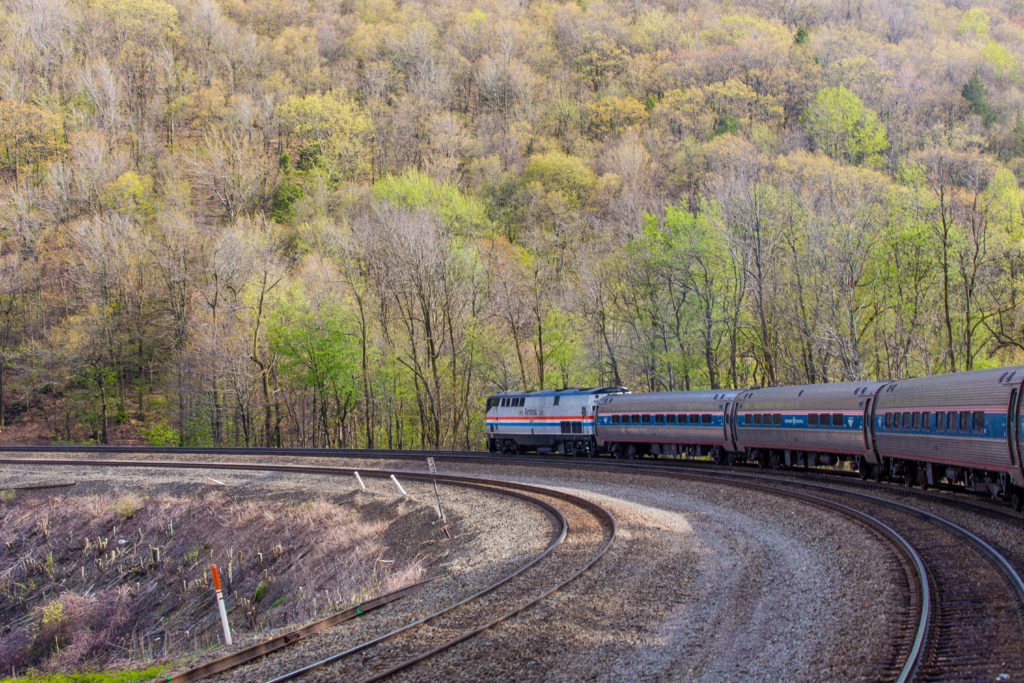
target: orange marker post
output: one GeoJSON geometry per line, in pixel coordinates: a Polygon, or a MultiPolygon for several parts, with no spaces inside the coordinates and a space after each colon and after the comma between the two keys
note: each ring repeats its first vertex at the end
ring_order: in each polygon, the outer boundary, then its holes
{"type": "Polygon", "coordinates": [[[219,575],[216,565],[212,563],[211,570],[217,601],[218,607],[223,629],[225,641],[228,646],[232,645],[232,639],[226,611],[225,603],[223,597],[219,575]]]}

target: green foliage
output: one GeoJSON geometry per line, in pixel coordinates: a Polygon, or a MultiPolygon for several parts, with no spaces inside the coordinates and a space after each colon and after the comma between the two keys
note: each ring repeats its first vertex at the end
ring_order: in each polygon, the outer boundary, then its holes
{"type": "Polygon", "coordinates": [[[889,147],[885,126],[878,121],[877,114],[865,106],[859,97],[844,87],[840,86],[835,88],[825,88],[818,92],[813,101],[801,117],[817,147],[833,158],[842,159],[853,163],[877,166],[881,161],[880,153],[889,147]]]}
{"type": "Polygon", "coordinates": [[[130,496],[121,496],[111,503],[111,509],[120,517],[126,520],[131,519],[141,506],[141,501],[134,497],[130,496]]]}
{"type": "Polygon", "coordinates": [[[1020,59],[1015,58],[1001,43],[994,41],[990,41],[982,48],[981,55],[991,65],[996,78],[1005,83],[1013,83],[1020,84],[1022,80],[1021,65],[1020,59]]]}
{"type": "Polygon", "coordinates": [[[739,123],[736,117],[730,114],[724,114],[717,119],[713,130],[713,135],[716,136],[731,133],[736,133],[739,128],[739,123]]]}
{"type": "Polygon", "coordinates": [[[316,159],[338,179],[355,179],[368,172],[370,160],[368,142],[372,129],[370,117],[360,105],[342,89],[321,94],[288,97],[279,107],[279,114],[285,126],[300,142],[300,169],[303,155],[315,155],[316,159]]]}
{"type": "Polygon", "coordinates": [[[257,603],[261,601],[270,587],[270,583],[265,579],[261,579],[259,583],[254,591],[253,597],[253,601],[257,603]]]}
{"type": "Polygon", "coordinates": [[[806,43],[809,37],[809,34],[806,28],[802,27],[799,27],[796,32],[794,36],[794,43],[800,45],[806,43]]]}
{"type": "Polygon", "coordinates": [[[163,421],[150,424],[142,428],[142,433],[144,437],[150,445],[160,447],[167,447],[179,445],[179,436],[176,430],[170,425],[163,421]]]}
{"type": "Polygon", "coordinates": [[[522,177],[524,183],[538,183],[547,193],[559,193],[571,206],[577,206],[586,202],[596,183],[596,176],[581,158],[554,151],[532,156],[527,164],[522,177]]]}
{"type": "Polygon", "coordinates": [[[54,600],[44,605],[42,612],[41,624],[44,626],[53,626],[58,624],[64,620],[64,605],[58,600],[54,600]]]}
{"type": "Polygon", "coordinates": [[[399,175],[387,175],[375,183],[372,187],[374,197],[411,210],[420,210],[432,214],[457,234],[471,235],[487,231],[490,225],[485,206],[479,199],[466,195],[453,183],[436,181],[428,175],[414,169],[409,169],[399,175]]]}
{"type": "Polygon", "coordinates": [[[962,97],[967,100],[973,112],[982,118],[983,123],[986,127],[995,122],[997,115],[987,102],[987,90],[978,73],[976,72],[964,87],[961,92],[962,97]]]}
{"type": "Polygon", "coordinates": [[[102,202],[114,210],[137,216],[144,219],[149,219],[155,216],[157,209],[152,176],[147,173],[141,176],[133,171],[126,171],[115,180],[104,186],[102,202]]]}
{"type": "Polygon", "coordinates": [[[598,138],[626,127],[634,125],[644,120],[647,115],[647,109],[637,99],[630,97],[621,98],[609,96],[587,104],[587,110],[588,130],[598,138]]]}
{"type": "Polygon", "coordinates": [[[989,35],[989,16],[985,10],[977,7],[966,10],[957,25],[956,31],[960,36],[973,37],[980,39],[987,39],[989,35]]]}
{"type": "Polygon", "coordinates": [[[10,678],[0,679],[0,683],[133,683],[151,680],[160,676],[170,667],[166,664],[159,664],[138,670],[111,670],[100,672],[82,672],[66,674],[61,673],[43,674],[32,674],[10,678]]]}
{"type": "Polygon", "coordinates": [[[131,40],[152,47],[176,36],[177,32],[178,15],[175,7],[161,0],[96,0],[95,6],[110,17],[117,27],[122,41],[131,40]]]}
{"type": "Polygon", "coordinates": [[[278,185],[273,194],[271,200],[271,217],[278,222],[287,222],[295,217],[294,203],[303,197],[303,190],[302,186],[287,179],[283,179],[278,185]]]}

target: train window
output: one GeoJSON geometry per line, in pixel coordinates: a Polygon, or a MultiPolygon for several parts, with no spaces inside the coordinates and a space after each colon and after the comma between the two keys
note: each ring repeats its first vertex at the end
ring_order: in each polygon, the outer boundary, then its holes
{"type": "Polygon", "coordinates": [[[669,414],[665,416],[665,420],[667,424],[675,424],[676,422],[676,415],[674,414],[669,414]]]}
{"type": "Polygon", "coordinates": [[[884,415],[884,426],[887,430],[892,427],[892,420],[893,414],[887,411],[884,415]]]}
{"type": "Polygon", "coordinates": [[[699,424],[701,420],[701,416],[698,414],[689,414],[689,420],[690,424],[699,424]]]}
{"type": "Polygon", "coordinates": [[[930,431],[931,427],[931,412],[923,412],[921,417],[922,421],[922,429],[925,430],[930,431]]]}
{"type": "Polygon", "coordinates": [[[635,414],[631,415],[631,424],[640,424],[640,415],[638,414],[635,414]]]}
{"type": "Polygon", "coordinates": [[[829,426],[831,422],[831,418],[829,414],[823,413],[819,415],[819,422],[820,426],[825,427],[829,426]]]}
{"type": "Polygon", "coordinates": [[[701,423],[704,424],[711,424],[712,422],[712,416],[709,414],[705,414],[701,415],[701,423]]]}
{"type": "Polygon", "coordinates": [[[620,422],[620,416],[618,415],[612,415],[611,418],[611,424],[619,424],[620,422]]]}
{"type": "Polygon", "coordinates": [[[759,426],[762,422],[762,415],[760,414],[755,414],[753,420],[754,424],[759,426]]]}
{"type": "Polygon", "coordinates": [[[651,416],[648,414],[643,414],[641,417],[641,423],[644,424],[650,424],[651,420],[651,416]]]}
{"type": "Polygon", "coordinates": [[[946,430],[950,432],[956,432],[957,428],[957,413],[958,412],[954,411],[947,412],[946,430]]]}
{"type": "Polygon", "coordinates": [[[500,400],[500,407],[505,407],[507,404],[507,399],[503,399],[505,398],[501,399],[500,400]]]}
{"type": "Polygon", "coordinates": [[[912,413],[912,429],[916,430],[920,430],[921,426],[921,413],[916,411],[912,413]]]}
{"type": "Polygon", "coordinates": [[[944,411],[936,411],[934,415],[935,415],[935,427],[936,431],[943,431],[944,425],[944,411]]]}
{"type": "Polygon", "coordinates": [[[572,434],[582,434],[582,426],[583,426],[581,421],[574,421],[571,423],[572,429],[572,434]]]}
{"type": "Polygon", "coordinates": [[[486,410],[489,410],[495,406],[496,400],[497,399],[492,398],[488,398],[486,402],[486,410]]]}
{"type": "Polygon", "coordinates": [[[911,413],[908,411],[902,413],[902,429],[910,429],[911,423],[911,413]]]}
{"type": "Polygon", "coordinates": [[[985,413],[982,411],[975,411],[973,414],[973,427],[972,431],[976,433],[983,433],[985,430],[985,413]]]}
{"type": "Polygon", "coordinates": [[[560,421],[560,429],[562,434],[566,434],[570,433],[570,427],[568,421],[560,421]]]}
{"type": "Polygon", "coordinates": [[[807,422],[808,426],[818,426],[818,414],[810,413],[807,417],[807,422]]]}
{"type": "Polygon", "coordinates": [[[655,424],[664,424],[665,422],[665,415],[661,414],[656,414],[654,420],[655,424]]]}
{"type": "Polygon", "coordinates": [[[753,415],[749,413],[748,413],[744,415],[744,424],[748,425],[752,424],[753,420],[753,415]]]}
{"type": "Polygon", "coordinates": [[[519,407],[523,407],[525,404],[525,399],[526,398],[522,397],[518,399],[518,405],[519,407]]]}
{"type": "Polygon", "coordinates": [[[560,402],[560,396],[558,396],[556,395],[553,400],[553,406],[558,406],[560,402]]]}
{"type": "Polygon", "coordinates": [[[781,425],[782,421],[782,417],[781,414],[777,413],[773,415],[773,424],[776,425],[781,425]]]}
{"type": "Polygon", "coordinates": [[[679,414],[677,418],[678,424],[687,424],[687,415],[685,414],[679,414]]]}
{"type": "Polygon", "coordinates": [[[971,411],[960,411],[960,420],[959,429],[961,433],[967,433],[970,431],[971,423],[971,411]]]}
{"type": "Polygon", "coordinates": [[[843,414],[839,413],[833,413],[832,416],[832,426],[843,426],[843,414]]]}

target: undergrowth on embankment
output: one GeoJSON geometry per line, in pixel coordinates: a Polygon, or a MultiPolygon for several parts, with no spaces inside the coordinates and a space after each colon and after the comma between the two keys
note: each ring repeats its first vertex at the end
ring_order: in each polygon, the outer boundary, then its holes
{"type": "Polygon", "coordinates": [[[0,499],[0,676],[72,674],[78,677],[32,678],[27,680],[88,681],[131,680],[132,671],[156,661],[173,661],[221,643],[209,566],[216,562],[224,586],[232,627],[238,640],[271,629],[307,620],[395,589],[421,578],[428,563],[431,511],[407,502],[385,503],[368,497],[335,501],[313,498],[299,502],[285,498],[248,500],[224,492],[195,489],[153,494],[98,495],[93,493],[9,492],[0,499]]]}

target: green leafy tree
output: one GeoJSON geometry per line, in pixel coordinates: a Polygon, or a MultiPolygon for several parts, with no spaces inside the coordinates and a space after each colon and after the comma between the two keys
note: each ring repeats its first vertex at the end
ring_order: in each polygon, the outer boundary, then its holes
{"type": "Polygon", "coordinates": [[[301,144],[300,156],[305,152],[315,155],[318,161],[338,180],[346,180],[358,178],[368,172],[370,166],[369,143],[373,128],[369,114],[344,91],[331,91],[324,94],[314,94],[303,97],[290,97],[278,108],[282,121],[301,144]]]}
{"type": "Polygon", "coordinates": [[[876,113],[865,106],[858,96],[843,86],[821,89],[801,117],[816,146],[831,157],[859,164],[863,163],[872,166],[880,165],[881,160],[880,154],[889,147],[885,126],[879,121],[876,113]]]}
{"type": "Polygon", "coordinates": [[[979,74],[976,72],[964,86],[961,92],[962,97],[967,100],[972,111],[976,114],[981,117],[983,124],[987,127],[991,125],[998,117],[987,101],[987,90],[979,74]]]}
{"type": "Polygon", "coordinates": [[[325,297],[312,301],[300,285],[293,285],[278,302],[276,311],[268,321],[267,337],[270,351],[279,356],[279,367],[286,380],[312,391],[316,398],[315,409],[319,424],[320,438],[315,443],[331,447],[347,444],[346,420],[360,392],[359,381],[360,346],[353,313],[342,306],[340,302],[325,297]]]}

